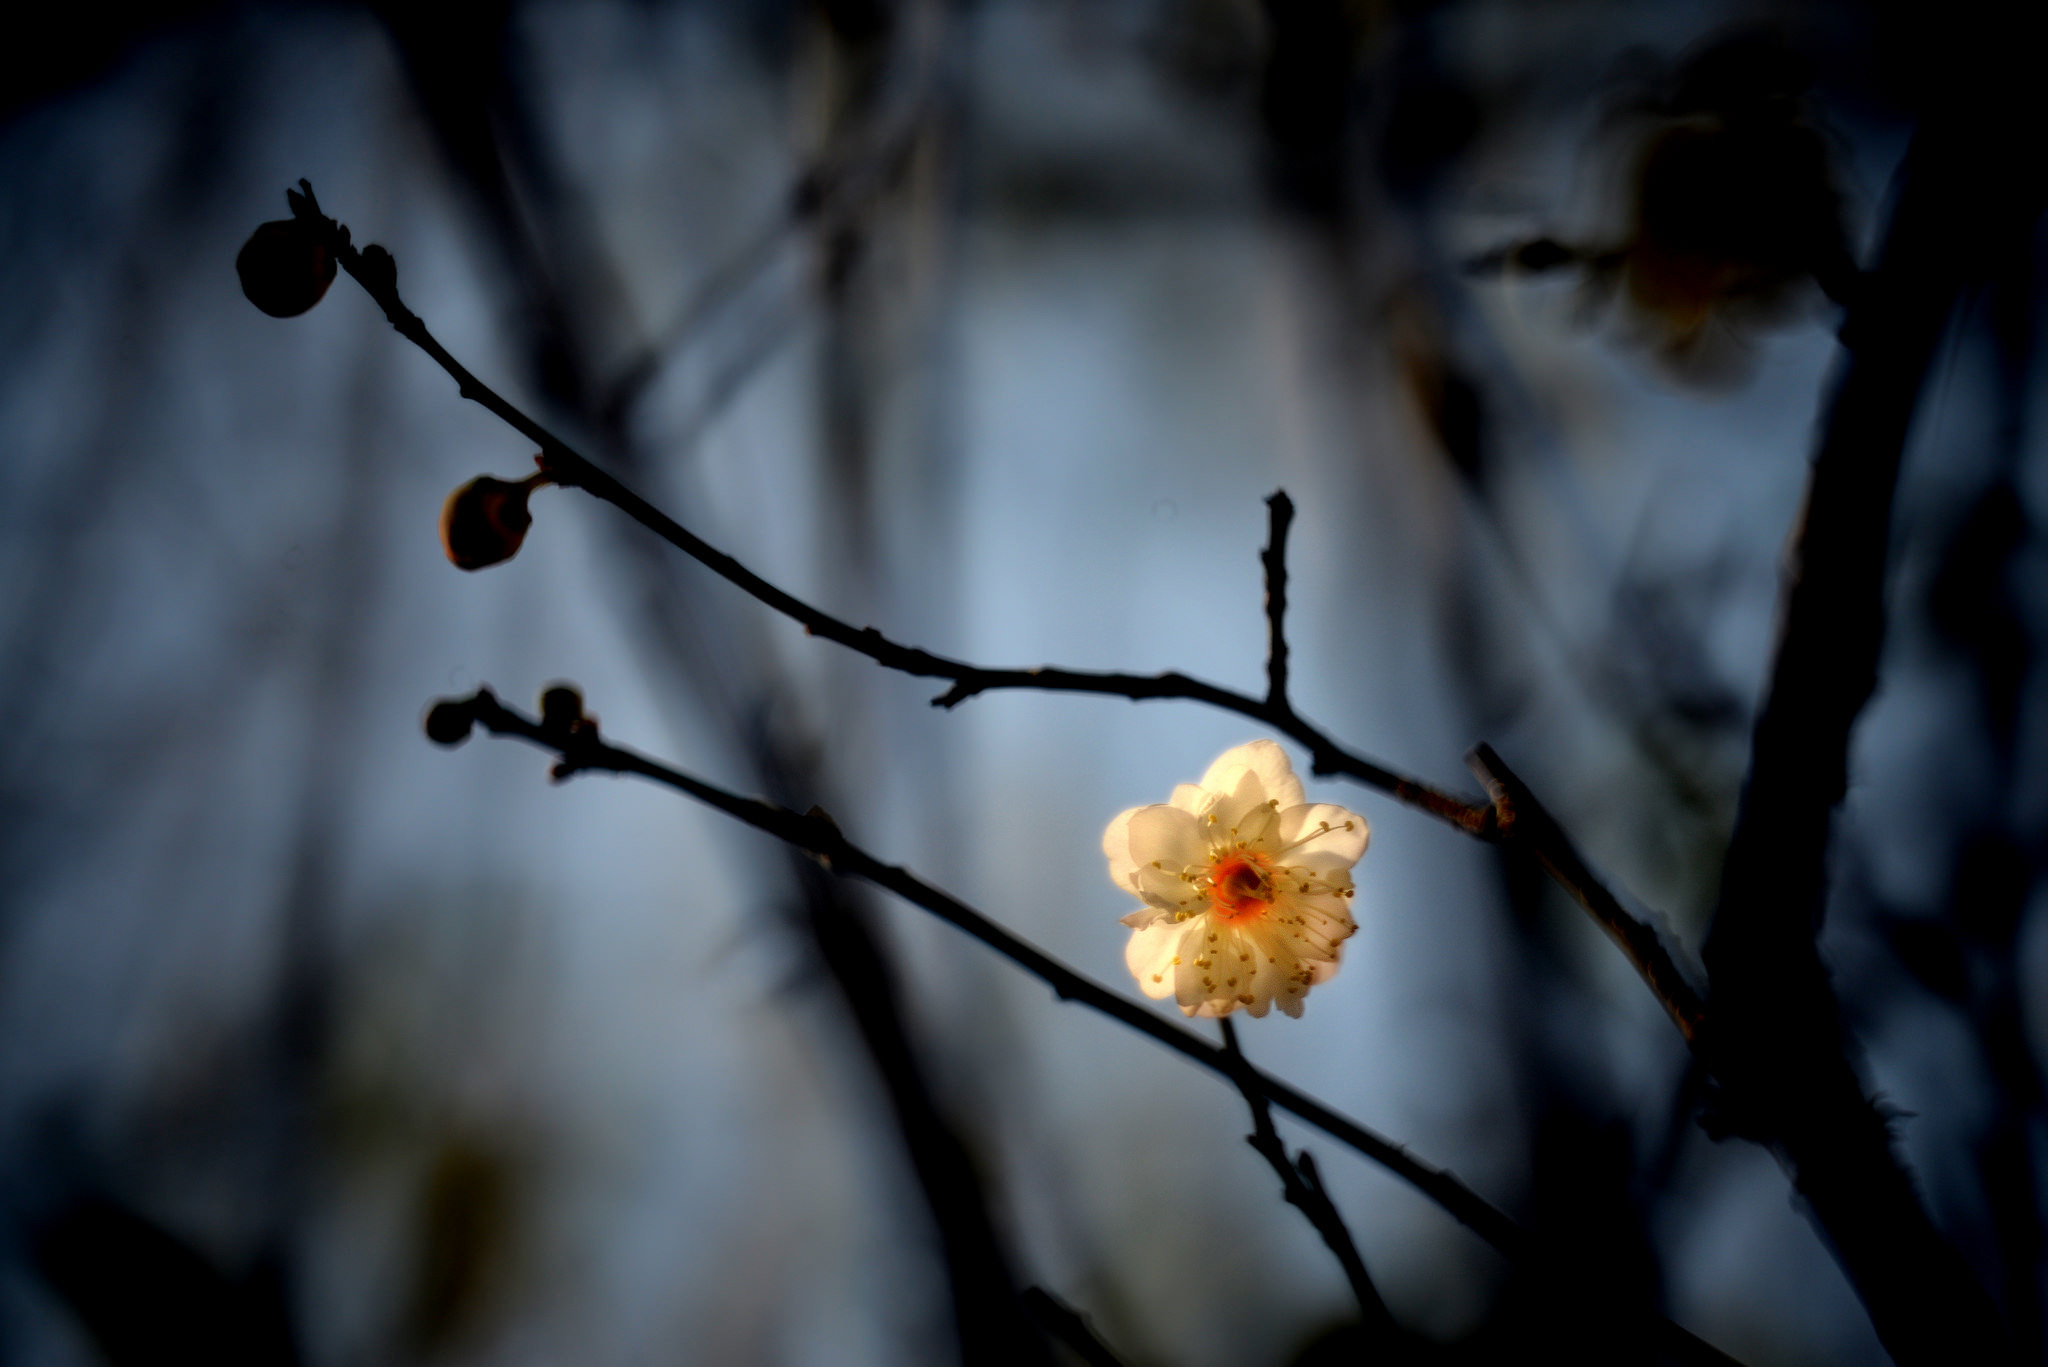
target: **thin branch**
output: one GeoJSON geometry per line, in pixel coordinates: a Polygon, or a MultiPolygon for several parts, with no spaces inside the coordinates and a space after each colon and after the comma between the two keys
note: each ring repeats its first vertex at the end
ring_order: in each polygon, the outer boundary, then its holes
{"type": "Polygon", "coordinates": [[[1558,822],[1491,747],[1482,743],[1468,754],[1467,763],[1486,786],[1492,798],[1502,842],[1524,846],[1552,878],[1595,920],[1627,957],[1690,1044],[1696,1040],[1705,1019],[1706,1007],[1696,983],[1703,979],[1702,971],[1681,964],[1682,948],[1675,948],[1655,925],[1632,914],[1590,870],[1558,822]]]}
{"type": "Polygon", "coordinates": [[[340,265],[368,291],[397,331],[420,347],[455,379],[463,397],[476,401],[541,447],[537,463],[548,479],[609,502],[677,548],[772,609],[800,623],[808,633],[837,643],[900,673],[952,682],[933,704],[949,709],[983,692],[1015,689],[1199,702],[1258,721],[1306,747],[1314,774],[1347,776],[1478,839],[1499,840],[1516,814],[1539,862],[1612,934],[1690,1042],[1703,1014],[1697,995],[1661,951],[1655,930],[1633,919],[1576,854],[1556,824],[1521,785],[1497,786],[1495,802],[1473,803],[1349,751],[1295,713],[1286,696],[1288,650],[1284,632],[1286,600],[1286,539],[1295,509],[1283,490],[1269,498],[1269,540],[1263,555],[1269,628],[1268,696],[1262,700],[1174,671],[1150,675],[1051,668],[989,669],[894,642],[872,627],[858,628],[780,589],[684,528],[479,381],[444,349],[397,294],[395,262],[381,247],[355,252],[346,228],[322,216],[305,181],[303,199],[293,199],[294,212],[328,232],[340,265]]]}
{"type": "Polygon", "coordinates": [[[1284,619],[1287,603],[1286,539],[1294,514],[1294,505],[1283,489],[1269,496],[1269,544],[1261,556],[1266,588],[1265,610],[1269,625],[1268,706],[1291,712],[1288,696],[1288,646],[1284,630],[1284,619]]]}
{"type": "MultiPolygon", "coordinates": [[[[476,724],[493,733],[521,738],[559,756],[550,773],[557,781],[585,771],[634,774],[672,788],[818,858],[833,873],[873,883],[950,923],[1048,984],[1060,1000],[1075,1001],[1132,1028],[1320,1130],[1395,1174],[1512,1261],[1528,1263],[1543,1251],[1530,1233],[1447,1171],[1417,1159],[1401,1146],[1181,1027],[1075,971],[977,911],[899,867],[885,863],[847,841],[829,815],[816,808],[805,814],[734,794],[600,738],[596,725],[576,707],[545,709],[539,721],[506,707],[486,687],[465,698],[438,701],[428,716],[428,735],[442,744],[459,743],[476,724]]],[[[1734,1360],[1659,1315],[1646,1324],[1658,1348],[1677,1361],[1698,1367],[1739,1367],[1734,1360]]]]}
{"type": "MultiPolygon", "coordinates": [[[[375,245],[357,254],[344,227],[322,216],[305,181],[305,197],[293,203],[300,216],[329,232],[340,264],[376,301],[396,330],[423,350],[456,380],[462,396],[479,403],[540,446],[539,465],[548,479],[610,503],[765,605],[803,625],[807,633],[832,641],[900,673],[952,682],[933,702],[948,709],[984,692],[1015,689],[1199,702],[1261,722],[1307,748],[1314,774],[1347,776],[1479,839],[1501,839],[1506,808],[1467,801],[1345,749],[1294,712],[1286,696],[1288,649],[1283,628],[1286,602],[1286,541],[1295,508],[1283,490],[1269,498],[1269,541],[1262,555],[1269,627],[1268,696],[1261,700],[1175,671],[1149,675],[1053,668],[997,669],[981,667],[894,642],[872,627],[858,628],[782,590],[690,532],[483,384],[442,348],[397,294],[395,262],[375,245]]],[[[1656,931],[1635,922],[1585,865],[1546,814],[1536,854],[1542,863],[1617,939],[1690,1040],[1702,1013],[1696,996],[1684,996],[1682,974],[1650,972],[1631,946],[1656,942],[1656,931]]],[[[1517,811],[1542,812],[1524,787],[1517,811]]]]}
{"type": "MultiPolygon", "coordinates": [[[[1702,1009],[1675,968],[1643,951],[1657,942],[1654,931],[1634,921],[1580,860],[1546,813],[1530,832],[1530,813],[1543,813],[1524,787],[1506,804],[1469,802],[1347,750],[1294,713],[1287,699],[1285,546],[1294,506],[1282,491],[1269,499],[1270,541],[1264,552],[1269,630],[1268,697],[1259,699],[1174,671],[1151,675],[1052,668],[990,669],[894,642],[872,627],[858,628],[782,590],[690,532],[492,390],[457,361],[404,304],[396,286],[396,263],[376,245],[357,252],[345,227],[321,215],[308,183],[301,181],[305,196],[292,202],[298,216],[324,228],[340,266],[362,285],[398,332],[423,350],[456,381],[461,396],[481,405],[540,447],[537,463],[550,482],[580,489],[614,506],[746,593],[820,636],[899,672],[952,683],[933,703],[948,709],[984,692],[1011,689],[1197,701],[1259,721],[1305,746],[1314,774],[1348,776],[1479,839],[1501,839],[1504,819],[1519,816],[1540,862],[1613,934],[1690,1039],[1698,1027],[1702,1009]]],[[[1077,996],[1106,1011],[1216,1069],[1204,1043],[1107,993],[985,921],[986,935],[967,924],[979,916],[947,898],[944,907],[919,898],[924,885],[847,847],[856,872],[961,925],[1052,984],[1061,996],[1077,996]]],[[[1505,1252],[1521,1237],[1510,1223],[1449,1176],[1411,1159],[1398,1147],[1268,1079],[1270,1099],[1400,1173],[1505,1252]]],[[[681,776],[636,758],[634,763],[569,767],[616,767],[654,777],[721,806],[681,776]]],[[[728,807],[730,813],[818,854],[816,846],[728,807]]]]}
{"type": "MultiPolygon", "coordinates": [[[[486,687],[468,697],[436,703],[435,715],[461,716],[495,734],[519,737],[559,755],[550,773],[557,781],[588,770],[634,774],[675,789],[816,857],[831,871],[881,886],[955,926],[1051,986],[1059,999],[1076,1001],[1136,1029],[1226,1079],[1238,1082],[1238,1074],[1219,1047],[1073,970],[970,907],[901,868],[886,864],[847,841],[829,815],[816,808],[805,814],[729,792],[637,753],[600,740],[595,724],[586,719],[530,718],[502,704],[486,687]]],[[[1289,1086],[1247,1065],[1243,1075],[1272,1102],[1394,1172],[1511,1259],[1527,1255],[1527,1234],[1512,1220],[1445,1171],[1413,1158],[1402,1146],[1333,1111],[1289,1086]]]]}
{"type": "Polygon", "coordinates": [[[1005,689],[1085,693],[1140,699],[1174,698],[1202,702],[1262,722],[1307,747],[1316,775],[1343,774],[1473,835],[1486,839],[1494,829],[1491,804],[1469,802],[1346,750],[1280,703],[1255,698],[1175,672],[1147,675],[1049,668],[987,669],[894,642],[872,627],[858,628],[778,588],[684,528],[476,378],[451,355],[405,305],[396,288],[396,263],[382,247],[353,248],[346,228],[321,214],[305,181],[305,194],[293,202],[301,218],[324,228],[340,266],[366,290],[398,332],[423,350],[456,381],[460,395],[482,406],[541,448],[536,462],[549,481],[586,492],[614,506],[765,605],[803,625],[808,633],[839,644],[898,672],[952,683],[933,703],[947,709],[982,693],[1005,689]]]}
{"type": "Polygon", "coordinates": [[[1323,1187],[1311,1155],[1304,1149],[1297,1158],[1289,1155],[1274,1126],[1269,1103],[1243,1076],[1250,1063],[1241,1050],[1233,1022],[1226,1016],[1219,1019],[1227,1060],[1252,1116],[1254,1130],[1246,1142],[1265,1159],[1280,1178],[1286,1200],[1300,1209],[1341,1264],[1361,1309],[1368,1350],[1377,1357],[1400,1354],[1402,1334],[1372,1280],[1342,1218],[1323,1187]]]}

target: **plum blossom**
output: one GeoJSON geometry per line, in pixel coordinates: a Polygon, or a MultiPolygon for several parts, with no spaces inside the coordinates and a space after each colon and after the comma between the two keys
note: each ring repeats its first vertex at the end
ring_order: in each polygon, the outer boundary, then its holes
{"type": "Polygon", "coordinates": [[[1354,892],[1350,870],[1368,845],[1365,818],[1336,805],[1308,803],[1283,749],[1271,740],[1258,740],[1229,750],[1215,761],[1197,784],[1178,784],[1168,803],[1125,810],[1110,823],[1102,841],[1112,881],[1146,903],[1121,921],[1133,929],[1125,960],[1146,995],[1174,998],[1186,1016],[1224,1016],[1242,1007],[1263,1017],[1276,999],[1287,1015],[1300,1017],[1308,988],[1335,974],[1342,942],[1356,930],[1347,905],[1354,892]]]}

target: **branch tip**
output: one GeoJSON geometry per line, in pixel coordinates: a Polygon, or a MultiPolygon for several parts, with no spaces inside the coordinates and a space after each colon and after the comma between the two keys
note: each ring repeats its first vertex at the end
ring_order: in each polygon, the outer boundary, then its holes
{"type": "Polygon", "coordinates": [[[1288,651],[1284,627],[1286,604],[1286,540],[1294,513],[1294,506],[1284,490],[1278,490],[1266,500],[1269,511],[1269,543],[1261,557],[1265,578],[1265,609],[1269,624],[1268,685],[1267,703],[1270,708],[1287,713],[1288,651]]]}

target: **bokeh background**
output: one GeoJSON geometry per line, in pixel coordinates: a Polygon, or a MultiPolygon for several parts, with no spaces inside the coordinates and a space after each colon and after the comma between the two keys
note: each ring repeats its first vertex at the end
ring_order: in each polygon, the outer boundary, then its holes
{"type": "MultiPolygon", "coordinates": [[[[189,1341],[220,1362],[890,1364],[956,1361],[952,1303],[933,1218],[857,1004],[891,1000],[925,1097],[961,1146],[1015,1278],[1070,1303],[1129,1364],[1293,1363],[1338,1348],[1354,1312],[1338,1268],[1250,1149],[1238,1097],[1154,1045],[1074,1008],[918,910],[861,893],[665,790],[602,777],[551,786],[537,751],[488,738],[440,751],[419,730],[430,700],[487,683],[515,703],[572,679],[609,735],[732,788],[809,806],[1093,976],[1128,987],[1099,832],[1257,731],[1189,704],[999,693],[938,712],[935,689],[826,647],[580,495],[544,490],[517,560],[465,575],[436,543],[442,498],[474,474],[523,475],[533,452],[395,334],[348,279],[301,319],[259,315],[236,287],[235,250],[305,176],[328,212],[395,254],[406,299],[471,368],[722,548],[837,614],[975,662],[1190,672],[1250,692],[1262,688],[1264,497],[1292,494],[1295,703],[1351,748],[1464,792],[1466,748],[1491,741],[1561,816],[1596,864],[1696,946],[1704,932],[1769,652],[1780,571],[1832,362],[1842,260],[1867,259],[1905,139],[1978,42],[1964,7],[1504,0],[601,0],[445,5],[72,7],[8,53],[0,139],[0,1223],[0,1361],[137,1363],[189,1341]]],[[[1824,950],[1929,1205],[2037,1355],[2042,1341],[2043,624],[2048,621],[2034,258],[1988,261],[1930,379],[1900,495],[1884,678],[1858,733],[1824,950]]],[[[1251,1057],[1440,1165],[1557,1241],[1562,1277],[1665,1312],[1752,1365],[1883,1361],[1864,1315],[1766,1153],[1704,1136],[1683,1046],[1616,952],[1538,875],[1362,787],[1311,782],[1373,823],[1344,970],[1293,1019],[1246,1023],[1251,1057]]],[[[1587,1360],[1642,1360],[1395,1179],[1282,1119],[1314,1152],[1398,1321],[1457,1361],[1494,1362],[1561,1340],[1587,1360]]]]}

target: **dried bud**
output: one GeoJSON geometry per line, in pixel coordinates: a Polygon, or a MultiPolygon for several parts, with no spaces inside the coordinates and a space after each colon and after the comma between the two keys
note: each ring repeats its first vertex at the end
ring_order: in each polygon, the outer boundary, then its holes
{"type": "Polygon", "coordinates": [[[546,688],[540,695],[539,704],[541,724],[545,729],[570,731],[585,720],[582,695],[575,687],[565,684],[554,684],[546,688]]]}
{"type": "Polygon", "coordinates": [[[395,260],[385,247],[373,243],[361,251],[358,277],[366,289],[382,303],[388,295],[395,294],[397,269],[395,260]]]}
{"type": "Polygon", "coordinates": [[[543,481],[537,476],[513,483],[482,475],[453,491],[444,505],[441,521],[441,540],[450,561],[459,568],[473,571],[508,560],[518,551],[532,520],[526,503],[531,490],[543,481]]]}
{"type": "Polygon", "coordinates": [[[259,226],[237,254],[236,265],[244,295],[264,313],[281,318],[301,315],[320,300],[336,276],[337,264],[317,224],[296,218],[266,222],[259,226]]]}
{"type": "Polygon", "coordinates": [[[470,699],[441,699],[434,704],[425,718],[424,727],[427,737],[436,744],[450,747],[461,744],[468,739],[475,721],[474,705],[470,699]]]}

